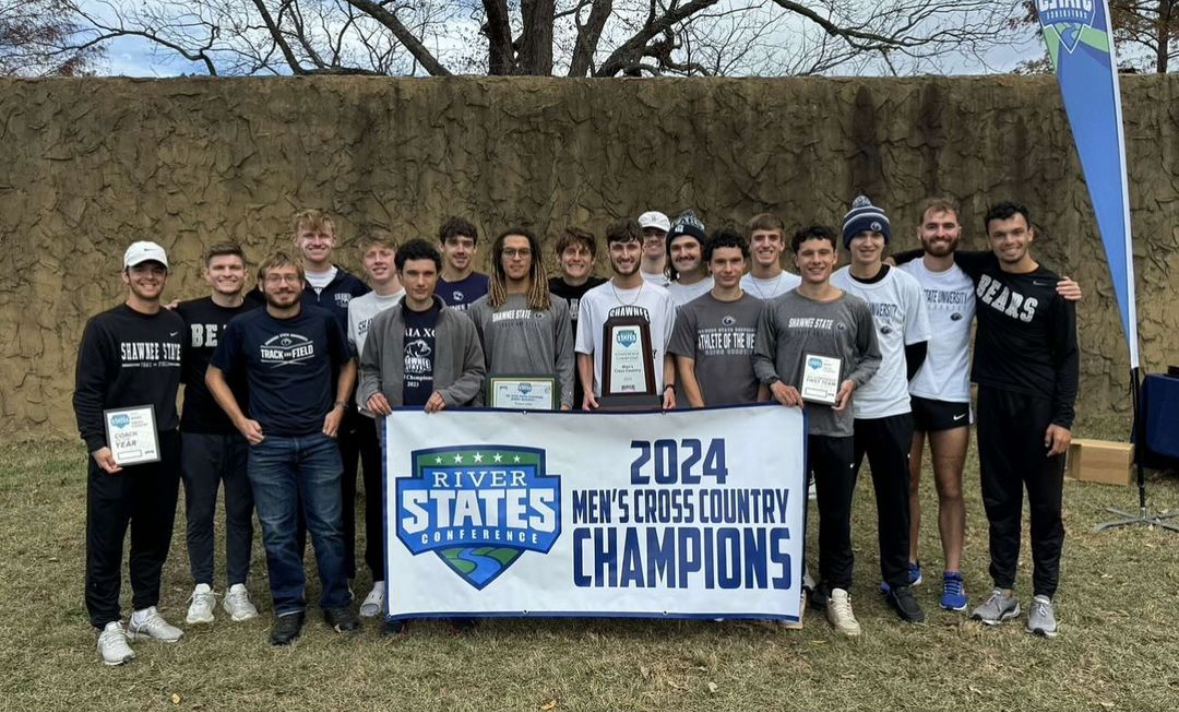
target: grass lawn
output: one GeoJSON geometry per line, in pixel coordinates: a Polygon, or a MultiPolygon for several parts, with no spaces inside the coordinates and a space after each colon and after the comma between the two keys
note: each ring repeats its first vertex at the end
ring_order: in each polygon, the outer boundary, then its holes
{"type": "MultiPolygon", "coordinates": [[[[179,645],[136,643],[137,660],[117,669],[99,664],[83,601],[85,482],[82,445],[73,442],[0,445],[0,589],[5,607],[0,645],[0,709],[7,710],[394,710],[709,710],[795,708],[813,710],[1169,710],[1179,705],[1179,641],[1172,618],[1179,608],[1179,535],[1140,527],[1095,534],[1093,525],[1111,518],[1101,507],[1137,508],[1135,489],[1068,482],[1065,491],[1066,544],[1058,606],[1062,634],[1052,642],[1024,633],[1022,620],[991,630],[936,608],[941,568],[932,486],[923,487],[925,522],[921,543],[928,581],[917,590],[930,622],[920,627],[903,625],[878,596],[872,488],[861,479],[856,508],[857,579],[852,595],[865,633],[857,640],[841,638],[812,610],[802,631],[748,622],[544,620],[488,621],[474,635],[456,639],[442,623],[420,623],[407,638],[384,641],[371,621],[356,638],[331,634],[317,615],[310,615],[302,640],[288,649],[267,646],[270,612],[262,548],[256,538],[251,591],[263,615],[254,621],[232,625],[220,609],[213,627],[189,627],[179,645]]],[[[972,607],[988,592],[986,534],[973,447],[967,470],[968,531],[965,572],[972,607]]],[[[182,622],[190,589],[181,512],[165,574],[162,611],[172,622],[182,622]]],[[[1155,477],[1149,485],[1153,509],[1179,509],[1179,481],[1155,477]]],[[[1025,536],[1019,593],[1025,604],[1030,595],[1030,557],[1025,536]]],[[[1078,436],[1116,438],[1125,428],[1096,424],[1079,429],[1078,436]]],[[[130,606],[129,585],[123,583],[124,609],[130,606]]],[[[363,576],[356,588],[364,592],[370,582],[363,576]]],[[[223,546],[218,542],[218,565],[223,566],[223,546]]]]}

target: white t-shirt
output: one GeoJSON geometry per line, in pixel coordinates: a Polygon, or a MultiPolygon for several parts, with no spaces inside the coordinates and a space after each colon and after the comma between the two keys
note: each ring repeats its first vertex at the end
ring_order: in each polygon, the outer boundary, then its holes
{"type": "Polygon", "coordinates": [[[922,259],[915,259],[898,268],[917,279],[924,292],[928,318],[933,336],[929,343],[925,362],[910,383],[910,393],[925,398],[957,403],[970,403],[970,349],[971,329],[975,311],[975,294],[973,281],[956,265],[945,271],[937,272],[929,270],[922,259]]]}
{"type": "Polygon", "coordinates": [[[330,270],[321,273],[305,271],[305,278],[308,284],[313,288],[317,295],[334,280],[338,272],[337,266],[332,266],[330,270]]]}
{"type": "Polygon", "coordinates": [[[640,270],[640,274],[645,281],[649,284],[653,284],[662,287],[667,287],[671,282],[665,273],[650,273],[640,270]]]}
{"type": "Polygon", "coordinates": [[[402,289],[393,294],[383,296],[371,291],[359,297],[353,297],[349,303],[348,310],[348,331],[347,336],[349,344],[357,357],[362,353],[371,320],[379,313],[392,307],[400,302],[405,294],[406,290],[402,289]]]}
{"type": "Polygon", "coordinates": [[[679,307],[711,291],[714,285],[714,279],[710,276],[690,285],[684,285],[677,282],[671,282],[666,288],[676,306],[679,307]]]}
{"type": "Polygon", "coordinates": [[[774,278],[768,279],[755,278],[751,273],[744,274],[740,283],[742,290],[759,299],[767,301],[783,294],[801,285],[801,277],[792,273],[784,271],[774,278]]]}
{"type": "Polygon", "coordinates": [[[875,283],[865,284],[851,277],[847,266],[832,274],[831,284],[866,301],[873,316],[882,360],[879,370],[863,387],[858,389],[852,397],[853,412],[855,419],[870,419],[888,417],[911,412],[904,346],[930,340],[930,327],[926,311],[924,295],[916,279],[892,266],[884,278],[875,283]]]}
{"type": "Polygon", "coordinates": [[[594,361],[594,393],[600,396],[602,383],[603,328],[609,316],[642,316],[649,321],[653,355],[652,363],[658,395],[663,390],[663,360],[674,329],[676,306],[667,290],[654,284],[646,283],[635,289],[617,289],[611,280],[588,291],[580,300],[575,351],[579,353],[592,354],[594,361]]]}

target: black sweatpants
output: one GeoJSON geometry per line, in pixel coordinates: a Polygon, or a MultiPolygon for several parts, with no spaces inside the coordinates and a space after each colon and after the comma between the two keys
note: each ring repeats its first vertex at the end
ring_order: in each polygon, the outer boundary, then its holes
{"type": "MultiPolygon", "coordinates": [[[[366,540],[365,561],[371,572],[374,581],[384,581],[384,534],[382,500],[383,495],[382,476],[382,453],[375,422],[372,418],[361,415],[356,424],[355,433],[359,448],[359,454],[365,492],[365,505],[364,509],[366,540]]],[[[355,464],[350,474],[346,463],[343,486],[345,554],[345,564],[351,578],[355,577],[356,506],[357,484],[355,464]]]]}
{"type": "Polygon", "coordinates": [[[1052,597],[1057,589],[1064,534],[1062,518],[1064,456],[1047,457],[1043,438],[1051,422],[1053,407],[1051,399],[1026,395],[999,389],[980,387],[978,391],[978,418],[977,429],[983,501],[989,524],[990,572],[996,588],[1014,589],[1020,546],[1023,494],[1026,486],[1030,512],[1030,532],[1034,568],[1033,579],[1034,594],[1052,597]]]}
{"type": "Polygon", "coordinates": [[[892,587],[909,586],[908,562],[910,539],[910,469],[909,464],[913,433],[913,420],[910,413],[880,418],[855,420],[855,465],[857,472],[866,453],[870,466],[876,499],[881,578],[892,587]]]}
{"type": "Polygon", "coordinates": [[[162,570],[170,548],[180,480],[181,439],[177,431],[159,434],[161,461],[124,467],[122,471],[113,475],[105,472],[88,455],[86,566],[85,600],[92,625],[101,630],[108,623],[121,619],[120,607],[121,571],[124,538],[129,527],[131,531],[129,566],[134,611],[158,605],[162,570]]]}
{"type": "Polygon", "coordinates": [[[851,590],[854,556],[851,541],[851,512],[856,476],[853,438],[810,435],[807,441],[807,468],[814,478],[819,515],[819,567],[821,584],[826,591],[836,588],[851,590]]]}
{"type": "Polygon", "coordinates": [[[187,526],[186,536],[191,572],[195,583],[214,584],[214,523],[218,491],[223,481],[226,525],[226,569],[228,586],[246,582],[250,566],[253,532],[253,496],[247,472],[249,445],[241,434],[193,433],[182,433],[182,477],[184,482],[187,526]]]}

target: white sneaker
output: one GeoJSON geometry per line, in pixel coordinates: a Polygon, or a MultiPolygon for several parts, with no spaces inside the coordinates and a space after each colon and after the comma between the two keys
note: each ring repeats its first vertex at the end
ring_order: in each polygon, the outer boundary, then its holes
{"type": "Polygon", "coordinates": [[[837,631],[848,636],[858,636],[860,632],[860,625],[854,615],[848,592],[843,589],[836,588],[831,590],[826,603],[826,611],[828,620],[837,631]]]}
{"type": "Polygon", "coordinates": [[[371,591],[366,597],[360,607],[359,612],[360,617],[371,618],[376,617],[381,614],[384,609],[385,600],[386,586],[384,581],[375,581],[371,591]]]}
{"type": "Polygon", "coordinates": [[[128,628],[128,637],[132,640],[147,638],[161,642],[174,643],[183,638],[184,632],[166,622],[158,612],[155,605],[144,610],[134,612],[128,628]]]}
{"type": "Polygon", "coordinates": [[[185,620],[188,625],[201,624],[210,624],[214,622],[213,609],[215,605],[216,594],[208,584],[197,584],[190,598],[190,603],[185,620]]]}
{"type": "Polygon", "coordinates": [[[234,622],[241,622],[255,618],[259,613],[250,600],[248,592],[244,584],[238,583],[232,585],[224,598],[222,606],[234,622]]]}
{"type": "Polygon", "coordinates": [[[128,662],[134,658],[135,654],[128,644],[126,633],[120,621],[114,621],[107,624],[98,637],[97,650],[104,664],[110,666],[116,666],[128,662]]]}

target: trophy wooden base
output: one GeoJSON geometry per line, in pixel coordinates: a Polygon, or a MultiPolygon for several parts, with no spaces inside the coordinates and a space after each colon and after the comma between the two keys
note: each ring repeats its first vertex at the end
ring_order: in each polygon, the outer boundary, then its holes
{"type": "Polygon", "coordinates": [[[659,396],[652,394],[621,394],[617,395],[604,395],[598,398],[599,409],[610,411],[657,411],[662,409],[662,400],[659,396]]]}

